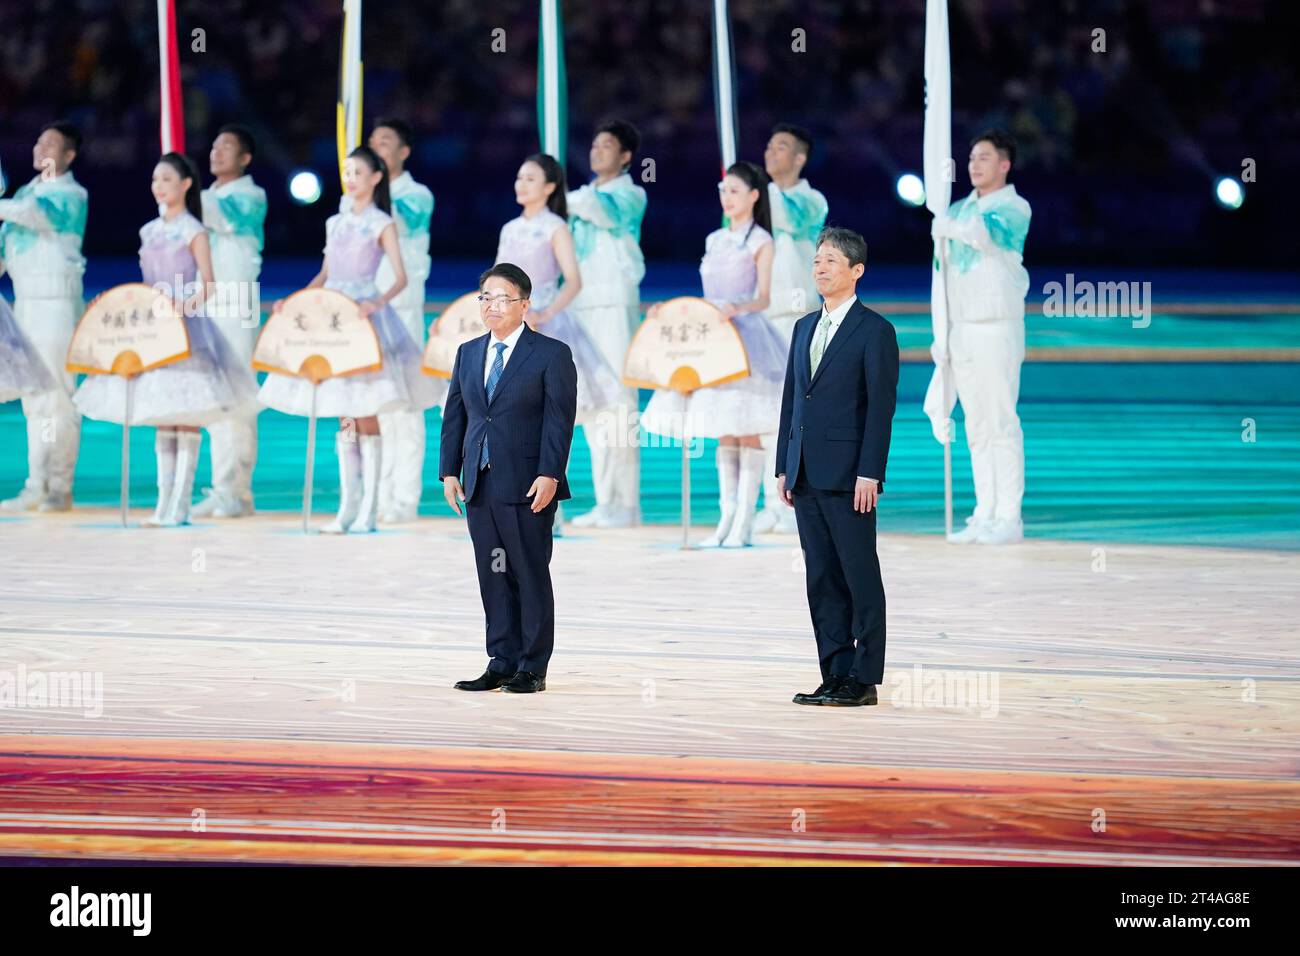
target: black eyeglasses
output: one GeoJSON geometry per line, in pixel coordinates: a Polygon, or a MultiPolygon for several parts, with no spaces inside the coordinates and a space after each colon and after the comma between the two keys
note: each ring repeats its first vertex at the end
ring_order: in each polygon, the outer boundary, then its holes
{"type": "Polygon", "coordinates": [[[494,304],[503,309],[512,302],[523,301],[528,297],[523,297],[511,298],[504,295],[489,295],[485,293],[481,293],[475,298],[483,305],[494,304]]]}

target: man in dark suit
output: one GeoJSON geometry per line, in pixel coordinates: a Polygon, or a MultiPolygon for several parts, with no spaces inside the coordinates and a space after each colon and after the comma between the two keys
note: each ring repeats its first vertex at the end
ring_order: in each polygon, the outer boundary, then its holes
{"type": "Polygon", "coordinates": [[[529,329],[524,323],[531,292],[531,279],[516,265],[499,262],[480,276],[480,315],[490,332],[459,347],[443,412],[439,474],[446,500],[459,515],[464,501],[486,618],[487,669],[480,677],[455,684],[460,690],[532,693],[546,690],[545,677],[554,642],[554,599],[549,571],[553,522],[558,502],[571,497],[565,474],[574,431],[577,397],[577,373],[568,345],[529,329]]]}
{"type": "Polygon", "coordinates": [[[856,283],[865,271],[866,244],[860,234],[834,226],[819,234],[812,275],[823,302],[822,308],[799,319],[794,328],[784,388],[777,447],[778,490],[783,500],[794,509],[806,566],[807,591],[823,682],[812,694],[795,694],[797,704],[859,706],[877,703],[876,685],[882,682],[886,633],[885,597],[876,550],[876,502],[883,490],[899,371],[899,355],[894,326],[856,299],[856,283]]]}

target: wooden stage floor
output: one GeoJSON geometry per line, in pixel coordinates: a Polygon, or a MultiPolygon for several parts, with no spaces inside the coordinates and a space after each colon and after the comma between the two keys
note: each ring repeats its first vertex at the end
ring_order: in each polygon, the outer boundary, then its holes
{"type": "Polygon", "coordinates": [[[998,549],[953,547],[934,537],[887,535],[879,543],[889,599],[889,648],[879,707],[849,709],[795,707],[789,697],[818,683],[796,539],[769,535],[745,551],[681,553],[676,528],[576,532],[556,543],[557,649],[543,695],[463,694],[450,685],[483,669],[482,616],[465,527],[452,517],[345,539],[303,535],[289,513],[171,530],[119,529],[110,510],[80,509],[71,514],[0,519],[0,857],[332,863],[715,864],[1261,864],[1300,863],[1300,554],[1039,541],[998,549]],[[45,695],[57,672],[86,675],[61,701],[45,695]]]}

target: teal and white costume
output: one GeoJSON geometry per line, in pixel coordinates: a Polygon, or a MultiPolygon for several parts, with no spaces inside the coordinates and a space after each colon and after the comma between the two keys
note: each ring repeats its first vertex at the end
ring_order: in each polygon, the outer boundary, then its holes
{"type": "MultiPolygon", "coordinates": [[[[259,284],[267,206],[266,194],[247,174],[228,182],[207,188],[201,192],[203,223],[208,230],[217,295],[208,302],[208,315],[245,368],[250,368],[261,316],[259,284]]],[[[251,479],[257,453],[257,406],[251,407],[247,412],[209,425],[213,488],[208,489],[208,497],[192,510],[198,516],[234,517],[253,511],[251,479]]]]}
{"type": "MultiPolygon", "coordinates": [[[[809,185],[806,179],[801,179],[788,189],[783,190],[775,182],[768,185],[774,248],[768,317],[782,336],[788,348],[797,319],[820,307],[820,298],[812,279],[812,265],[816,240],[824,226],[828,215],[828,205],[824,195],[809,185]]],[[[754,531],[797,534],[793,510],[781,502],[777,493],[776,464],[776,435],[770,434],[762,437],[766,453],[766,469],[764,477],[764,508],[755,520],[754,531]]]]}
{"type": "MultiPolygon", "coordinates": [[[[647,206],[646,192],[625,172],[606,183],[586,185],[567,194],[567,203],[583,287],[570,308],[611,368],[621,373],[631,339],[640,320],[639,285],[645,273],[645,262],[639,245],[641,226],[647,206]]],[[[624,389],[624,403],[583,424],[591,453],[596,509],[573,520],[576,526],[622,527],[639,524],[639,446],[635,439],[636,390],[624,389]]]]}
{"type": "MultiPolygon", "coordinates": [[[[429,250],[431,216],[434,208],[434,197],[429,189],[415,181],[407,170],[389,182],[392,216],[396,224],[407,285],[391,304],[416,345],[423,350],[428,324],[425,318],[425,288],[431,265],[429,250]]],[[[379,489],[378,516],[381,523],[409,521],[416,518],[421,497],[426,440],[425,411],[411,408],[382,413],[379,417],[384,449],[379,489]]],[[[376,286],[382,293],[390,287],[394,279],[391,265],[384,256],[377,272],[376,286]]],[[[440,379],[430,379],[438,389],[437,406],[445,399],[447,385],[440,379]]],[[[343,202],[352,202],[345,194],[343,202]]]]}
{"type": "Polygon", "coordinates": [[[824,195],[810,186],[806,179],[801,179],[787,190],[782,190],[773,182],[769,186],[774,253],[768,316],[789,343],[797,319],[820,307],[820,299],[812,279],[812,261],[817,237],[824,227],[828,214],[828,205],[824,195]]]}
{"type": "Polygon", "coordinates": [[[26,510],[38,507],[61,510],[70,506],[71,489],[79,444],[81,418],[71,400],[76,378],[64,369],[70,339],[84,310],[82,281],[86,263],[81,253],[88,208],[87,192],[69,172],[48,178],[37,176],[18,190],[13,199],[0,199],[0,273],[7,269],[12,278],[15,292],[14,313],[16,324],[42,361],[55,388],[23,398],[23,410],[27,420],[28,478],[19,496],[3,503],[9,510],[26,510]]]}
{"type": "Polygon", "coordinates": [[[1021,505],[1024,488],[1023,436],[1016,408],[1025,344],[1024,303],[1030,280],[1021,260],[1032,214],[1029,204],[1009,184],[982,197],[975,192],[951,206],[946,216],[936,217],[932,230],[934,237],[947,239],[947,297],[951,322],[948,344],[957,399],[963,407],[976,496],[976,510],[956,540],[985,540],[991,533],[999,540],[1018,540],[1021,535],[1021,505]]]}

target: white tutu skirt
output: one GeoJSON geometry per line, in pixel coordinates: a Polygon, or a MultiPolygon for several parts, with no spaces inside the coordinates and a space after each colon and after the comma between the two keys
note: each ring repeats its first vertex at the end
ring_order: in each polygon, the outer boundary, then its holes
{"type": "Polygon", "coordinates": [[[537,331],[563,342],[570,348],[577,372],[577,422],[581,423],[595,418],[600,412],[617,406],[626,400],[626,391],[618,374],[609,365],[594,342],[570,311],[565,310],[540,326],[537,331]]]}
{"type": "MultiPolygon", "coordinates": [[[[136,426],[208,425],[235,416],[242,416],[256,411],[256,381],[251,368],[244,365],[209,318],[187,315],[184,319],[190,342],[190,356],[184,360],[144,372],[134,379],[130,425],[136,426]]],[[[85,378],[73,397],[73,402],[85,417],[123,425],[127,379],[117,375],[95,374],[85,378]]]]}
{"type": "Polygon", "coordinates": [[[768,434],[777,431],[788,355],[788,349],[774,324],[759,313],[733,317],[745,348],[749,365],[749,375],[744,378],[697,390],[688,399],[681,393],[670,390],[656,390],[638,420],[646,432],[679,439],[683,438],[683,424],[691,437],[704,438],[768,434]]]}
{"type": "MultiPolygon", "coordinates": [[[[376,371],[328,378],[318,386],[315,411],[318,417],[371,417],[381,413],[406,409],[424,410],[444,400],[448,386],[446,381],[423,374],[420,370],[423,355],[391,305],[372,313],[371,317],[380,345],[383,367],[376,371]]],[[[257,399],[265,406],[287,414],[309,417],[312,407],[312,383],[307,379],[270,372],[261,387],[257,399]]]]}
{"type": "Polygon", "coordinates": [[[37,395],[54,390],[58,386],[39,355],[18,326],[15,318],[7,302],[0,297],[0,403],[37,395]]]}

